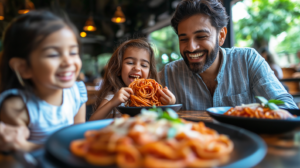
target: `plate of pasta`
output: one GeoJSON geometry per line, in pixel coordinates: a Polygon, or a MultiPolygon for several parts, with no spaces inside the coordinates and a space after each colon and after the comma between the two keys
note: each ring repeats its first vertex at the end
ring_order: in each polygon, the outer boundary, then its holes
{"type": "Polygon", "coordinates": [[[245,105],[234,107],[211,107],[206,110],[211,117],[220,122],[229,124],[241,127],[256,133],[265,134],[276,134],[291,131],[296,128],[300,126],[300,117],[297,116],[300,115],[300,109],[279,109],[273,110],[269,108],[263,107],[259,104],[251,104],[249,105],[245,105]]]}
{"type": "Polygon", "coordinates": [[[182,104],[165,105],[164,106],[160,100],[160,96],[158,92],[159,89],[162,89],[162,86],[157,82],[153,79],[135,79],[128,87],[132,89],[133,93],[130,97],[129,101],[125,102],[125,107],[120,106],[116,109],[123,114],[127,114],[131,116],[134,116],[140,113],[143,108],[147,109],[151,109],[154,106],[161,108],[163,110],[167,110],[165,109],[170,108],[174,110],[175,111],[179,111],[182,106],[182,104]]]}
{"type": "Polygon", "coordinates": [[[143,110],[138,116],[132,117],[125,115],[122,118],[99,120],[71,126],[60,130],[53,134],[48,140],[46,144],[46,150],[53,156],[70,167],[173,167],[220,167],[224,168],[235,167],[253,167],[263,159],[266,153],[266,145],[260,137],[250,132],[240,128],[225,124],[219,124],[208,122],[191,122],[178,118],[177,114],[171,110],[154,112],[154,111],[143,110]]]}

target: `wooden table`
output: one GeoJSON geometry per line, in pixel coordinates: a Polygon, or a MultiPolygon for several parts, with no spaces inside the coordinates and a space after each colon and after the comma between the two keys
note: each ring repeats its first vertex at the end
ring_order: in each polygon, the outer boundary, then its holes
{"type": "MultiPolygon", "coordinates": [[[[283,134],[271,135],[258,135],[263,138],[268,147],[266,156],[265,157],[259,164],[254,167],[257,168],[295,168],[300,167],[300,128],[291,132],[283,134]]],[[[217,122],[210,117],[207,112],[203,111],[180,111],[176,113],[180,116],[179,117],[183,118],[187,120],[193,120],[213,122],[217,122]]]]}

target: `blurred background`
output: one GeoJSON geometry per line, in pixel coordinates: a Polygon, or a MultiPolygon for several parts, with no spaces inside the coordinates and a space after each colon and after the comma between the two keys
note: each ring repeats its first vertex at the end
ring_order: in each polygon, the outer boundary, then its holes
{"type": "MultiPolygon", "coordinates": [[[[180,0],[0,0],[0,34],[1,38],[5,28],[13,18],[34,9],[49,9],[58,15],[69,18],[76,26],[79,31],[83,45],[83,51],[82,56],[83,66],[81,75],[79,79],[85,81],[87,85],[94,86],[99,86],[105,65],[116,47],[123,41],[130,38],[141,37],[146,37],[153,44],[158,71],[167,63],[181,58],[179,50],[178,39],[174,31],[170,25],[170,20],[180,0]]],[[[222,47],[250,47],[254,48],[263,55],[266,55],[266,59],[274,71],[280,71],[278,78],[280,79],[297,77],[297,71],[300,71],[300,51],[297,58],[297,51],[300,50],[300,39],[298,35],[300,31],[300,0],[219,0],[223,3],[230,18],[228,25],[228,34],[225,43],[222,47]]],[[[299,81],[285,81],[285,85],[288,91],[295,95],[299,93],[299,81]]],[[[1,49],[1,40],[0,42],[0,51],[1,49]]]]}

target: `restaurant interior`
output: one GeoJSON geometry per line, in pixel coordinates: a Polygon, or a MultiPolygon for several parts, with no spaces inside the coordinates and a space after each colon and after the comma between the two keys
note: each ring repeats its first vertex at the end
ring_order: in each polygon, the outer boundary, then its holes
{"type": "MultiPolygon", "coordinates": [[[[33,10],[48,10],[63,18],[68,18],[78,29],[82,46],[81,58],[82,62],[82,68],[76,80],[85,82],[88,96],[86,104],[86,121],[93,114],[107,64],[117,46],[128,39],[144,37],[152,44],[154,50],[157,69],[158,72],[168,63],[182,58],[179,49],[178,37],[171,26],[171,20],[178,3],[182,0],[0,0],[0,38],[3,39],[3,33],[11,21],[16,17],[27,13],[33,10]]],[[[224,6],[229,17],[227,36],[222,48],[239,47],[251,47],[261,54],[266,50],[271,54],[273,63],[280,67],[278,79],[292,96],[295,103],[300,107],[300,38],[294,34],[299,34],[300,14],[300,2],[291,0],[284,1],[278,0],[265,0],[261,1],[251,0],[219,0],[224,6]]],[[[257,168],[268,167],[276,168],[287,167],[300,167],[300,144],[300,119],[294,122],[278,123],[254,121],[248,125],[256,125],[256,131],[263,127],[277,129],[293,127],[293,131],[286,133],[258,133],[259,137],[263,139],[262,143],[256,139],[256,134],[249,131],[243,134],[243,130],[224,130],[232,137],[239,136],[246,141],[234,147],[246,150],[234,151],[232,158],[236,161],[232,165],[226,164],[216,167],[253,167],[257,168]],[[240,161],[245,158],[244,162],[240,161]]],[[[23,157],[34,157],[39,163],[39,167],[77,167],[92,166],[70,157],[70,152],[64,153],[72,163],[67,163],[50,155],[44,150],[30,155],[22,154],[11,157],[9,153],[0,154],[0,167],[38,167],[23,157]]],[[[218,129],[210,124],[223,120],[218,120],[218,116],[213,117],[205,111],[200,112],[190,111],[177,111],[179,117],[187,120],[208,122],[207,127],[218,129]]],[[[53,149],[61,147],[55,140],[46,145],[53,145],[53,149]]],[[[69,130],[82,132],[81,128],[69,130]]],[[[296,110],[292,115],[300,115],[296,110]]],[[[52,155],[58,151],[49,151],[52,155]]],[[[2,49],[2,39],[0,45],[0,52],[2,49]]],[[[246,126],[248,121],[245,120],[246,126]]]]}

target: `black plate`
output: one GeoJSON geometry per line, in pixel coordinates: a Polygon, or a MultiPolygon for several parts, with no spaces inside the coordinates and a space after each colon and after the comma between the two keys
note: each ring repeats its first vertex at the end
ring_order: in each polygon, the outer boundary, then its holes
{"type": "MultiPolygon", "coordinates": [[[[140,112],[143,108],[145,109],[149,109],[153,107],[117,107],[118,111],[123,114],[127,114],[131,116],[134,116],[140,113],[140,112]]],[[[158,108],[162,108],[160,109],[164,110],[168,108],[171,108],[172,109],[176,112],[180,110],[182,106],[182,104],[172,104],[174,105],[158,106],[156,107],[158,108]]]]}
{"type": "MultiPolygon", "coordinates": [[[[210,116],[220,122],[226,123],[238,126],[249,130],[257,133],[268,134],[274,134],[287,132],[292,130],[300,126],[300,117],[293,119],[279,120],[281,119],[261,119],[245,117],[230,116],[224,115],[222,115],[232,107],[211,107],[206,110],[210,116]]],[[[300,110],[298,109],[284,109],[295,115],[300,115],[300,110]]]]}
{"type": "MultiPolygon", "coordinates": [[[[225,134],[230,137],[234,144],[234,150],[230,155],[230,159],[226,164],[221,166],[221,168],[229,168],[252,167],[259,163],[264,157],[266,153],[266,146],[263,140],[257,135],[246,130],[233,126],[225,124],[217,124],[209,122],[205,122],[206,126],[216,130],[221,134],[225,134]]],[[[71,141],[77,139],[82,139],[85,131],[90,130],[99,129],[104,127],[110,123],[113,119],[102,120],[89,122],[82,124],[75,125],[64,128],[58,131],[51,136],[46,143],[46,150],[53,156],[57,159],[64,163],[69,167],[94,167],[85,161],[85,160],[74,155],[70,152],[69,147],[71,141]]]]}

